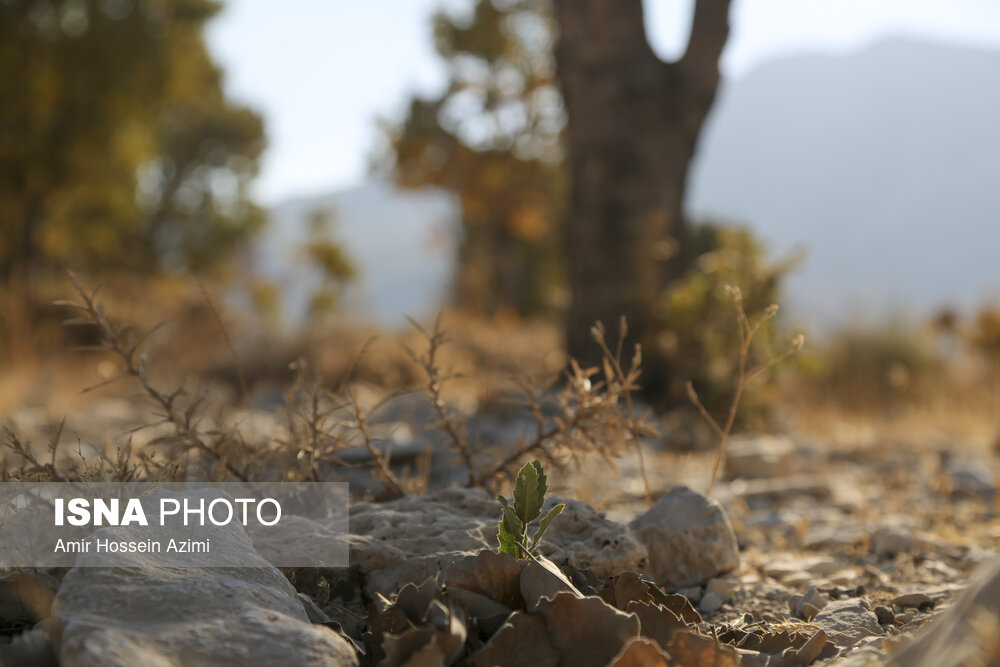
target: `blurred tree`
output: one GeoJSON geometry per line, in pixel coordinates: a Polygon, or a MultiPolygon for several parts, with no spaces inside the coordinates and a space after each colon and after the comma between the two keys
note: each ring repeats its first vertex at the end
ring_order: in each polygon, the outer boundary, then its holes
{"type": "Polygon", "coordinates": [[[221,88],[221,71],[213,64],[203,41],[203,27],[221,6],[212,0],[6,0],[0,3],[0,144],[0,266],[9,297],[10,329],[29,332],[33,279],[66,268],[118,268],[135,271],[206,269],[217,264],[263,217],[248,198],[247,189],[264,143],[262,122],[256,114],[226,100],[221,88]]]}
{"type": "Polygon", "coordinates": [[[478,305],[488,313],[507,306],[529,314],[561,300],[544,298],[568,286],[571,297],[566,323],[567,350],[576,358],[596,362],[590,328],[597,319],[612,327],[622,314],[628,318],[631,332],[645,345],[645,388],[662,396],[672,394],[677,351],[660,345],[678,329],[666,321],[673,311],[668,284],[686,273],[695,257],[709,249],[696,249],[682,210],[688,167],[719,82],[718,60],[728,35],[728,0],[696,1],[687,49],[680,60],[668,64],[655,56],[646,39],[641,0],[474,0],[468,13],[440,13],[435,20],[436,48],[449,65],[450,85],[435,99],[412,99],[405,121],[389,129],[397,181],[405,186],[435,185],[455,191],[461,199],[465,235],[457,280],[458,302],[478,305]]]}
{"type": "Polygon", "coordinates": [[[683,275],[693,257],[690,231],[682,212],[689,163],[720,80],[718,61],[728,37],[729,0],[696,0],[686,51],[677,62],[660,61],[646,39],[641,0],[554,0],[560,35],[555,54],[568,116],[567,141],[571,188],[564,233],[571,302],[566,322],[567,347],[571,356],[596,362],[589,333],[593,321],[615,322],[624,314],[645,350],[645,388],[658,393],[665,389],[669,372],[656,341],[664,320],[663,295],[668,282],[683,275]]]}
{"type": "Polygon", "coordinates": [[[968,334],[968,343],[971,349],[982,357],[998,382],[1000,382],[1000,306],[994,305],[983,305],[979,310],[968,334]]]}
{"type": "Polygon", "coordinates": [[[557,225],[564,202],[563,150],[559,139],[566,120],[556,82],[553,55],[555,28],[548,0],[475,0],[468,15],[439,12],[434,19],[435,48],[446,62],[451,79],[445,91],[434,99],[411,99],[405,121],[387,129],[394,156],[394,172],[397,182],[406,187],[439,186],[456,192],[460,198],[463,232],[454,296],[460,306],[488,315],[514,310],[522,314],[538,314],[559,301],[562,271],[559,262],[557,225]]]}
{"type": "Polygon", "coordinates": [[[323,318],[333,312],[339,305],[344,287],[357,276],[357,267],[342,247],[334,238],[334,228],[336,221],[335,211],[331,209],[318,209],[311,214],[309,221],[309,237],[303,248],[303,260],[316,269],[319,275],[319,284],[311,294],[308,309],[308,318],[315,323],[321,323],[323,318]]]}
{"type": "MultiPolygon", "coordinates": [[[[770,256],[764,243],[748,229],[707,223],[690,225],[689,250],[693,260],[683,277],[673,282],[656,304],[658,314],[655,347],[663,378],[659,393],[668,402],[688,402],[686,383],[692,382],[702,403],[714,413],[730,405],[735,388],[734,379],[738,374],[738,354],[740,337],[732,298],[725,289],[727,285],[740,286],[742,307],[752,322],[760,321],[769,306],[779,302],[781,281],[800,261],[798,253],[776,258],[770,256]]],[[[755,333],[749,361],[751,367],[764,364],[784,352],[787,341],[779,340],[773,320],[769,320],[755,333]]],[[[750,419],[770,417],[766,405],[774,396],[774,387],[765,382],[756,382],[743,392],[738,417],[744,425],[750,419]]]]}

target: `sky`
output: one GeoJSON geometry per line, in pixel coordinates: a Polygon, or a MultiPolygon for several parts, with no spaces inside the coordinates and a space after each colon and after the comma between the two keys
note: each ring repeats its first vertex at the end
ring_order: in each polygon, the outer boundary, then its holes
{"type": "MultiPolygon", "coordinates": [[[[379,136],[377,118],[399,118],[411,94],[432,94],[445,84],[445,72],[433,49],[430,19],[443,0],[283,0],[226,0],[224,10],[208,28],[209,48],[226,73],[226,92],[264,114],[269,143],[254,192],[263,204],[274,204],[293,197],[348,189],[366,181],[371,156],[379,136]]],[[[802,53],[844,53],[883,39],[900,37],[995,49],[1000,47],[1000,3],[995,0],[735,0],[731,16],[732,32],[721,62],[724,77],[735,78],[772,59],[802,53]]],[[[693,0],[645,0],[647,31],[652,46],[661,57],[674,58],[683,50],[693,0]]],[[[464,0],[447,0],[447,6],[462,7],[464,0]]]]}

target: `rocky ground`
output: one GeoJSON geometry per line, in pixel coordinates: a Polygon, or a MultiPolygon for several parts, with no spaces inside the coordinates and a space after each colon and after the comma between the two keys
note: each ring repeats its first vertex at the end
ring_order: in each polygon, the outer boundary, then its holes
{"type": "MultiPolygon", "coordinates": [[[[898,664],[902,665],[995,664],[1000,575],[993,566],[1000,552],[1000,522],[996,512],[995,462],[985,446],[958,442],[821,441],[804,438],[754,437],[731,441],[722,477],[706,500],[711,452],[673,453],[650,444],[646,453],[654,505],[648,507],[634,454],[616,458],[617,473],[600,460],[552,480],[552,493],[567,499],[567,510],[553,525],[543,552],[562,572],[521,566],[516,571],[477,553],[494,549],[497,503],[484,492],[457,489],[377,504],[360,502],[352,508],[351,569],[340,571],[262,569],[260,574],[141,569],[98,576],[89,571],[4,574],[0,580],[0,663],[86,665],[275,664],[342,665],[379,660],[388,665],[483,664],[524,664],[533,654],[537,664],[694,665],[898,664]],[[608,629],[587,659],[572,652],[579,641],[565,617],[608,629]],[[636,570],[656,588],[623,573],[636,570]],[[534,655],[531,648],[544,644],[556,648],[534,655]]],[[[405,411],[384,432],[404,463],[408,453],[427,450],[405,411]]],[[[109,402],[88,409],[88,419],[123,427],[136,418],[126,402],[109,402]]],[[[18,426],[43,436],[54,420],[39,409],[15,415],[18,426]]],[[[439,456],[431,466],[431,482],[444,486],[456,473],[448,458],[439,456]]],[[[499,439],[512,425],[485,419],[481,429],[499,439]]],[[[262,431],[269,428],[266,415],[258,415],[262,431]]]]}

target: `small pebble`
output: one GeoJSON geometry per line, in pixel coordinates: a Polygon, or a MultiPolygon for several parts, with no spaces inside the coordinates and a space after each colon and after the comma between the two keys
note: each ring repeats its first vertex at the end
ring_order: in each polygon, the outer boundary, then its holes
{"type": "Polygon", "coordinates": [[[701,586],[692,586],[690,587],[681,588],[675,591],[676,593],[685,597],[694,605],[698,605],[698,604],[702,598],[703,591],[701,586]]]}
{"type": "Polygon", "coordinates": [[[821,610],[812,604],[808,603],[802,603],[798,611],[799,612],[799,616],[805,620],[812,620],[815,616],[819,614],[821,610]]]}
{"type": "Polygon", "coordinates": [[[719,596],[711,592],[706,592],[703,596],[699,605],[699,609],[703,612],[709,614],[716,612],[721,608],[724,602],[719,596]]]}
{"type": "Polygon", "coordinates": [[[875,606],[874,611],[880,625],[885,626],[893,625],[895,622],[895,616],[891,609],[885,606],[875,606]]]}

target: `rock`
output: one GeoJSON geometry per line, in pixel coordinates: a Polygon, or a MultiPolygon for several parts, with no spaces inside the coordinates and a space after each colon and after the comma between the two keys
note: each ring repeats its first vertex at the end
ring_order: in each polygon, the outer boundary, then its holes
{"type": "Polygon", "coordinates": [[[823,556],[809,556],[805,557],[785,556],[776,558],[762,567],[761,570],[765,575],[788,583],[798,575],[803,574],[807,577],[827,576],[839,571],[841,567],[834,559],[823,556]]]}
{"type": "Polygon", "coordinates": [[[9,643],[0,645],[0,665],[7,666],[58,667],[60,666],[50,640],[49,634],[44,624],[40,623],[31,629],[14,636],[9,643]]]}
{"type": "Polygon", "coordinates": [[[829,597],[814,587],[809,589],[806,594],[801,596],[797,595],[793,596],[789,599],[789,603],[790,611],[799,618],[806,620],[810,620],[817,616],[821,611],[829,605],[830,601],[829,597]]]}
{"type": "Polygon", "coordinates": [[[643,572],[647,567],[647,549],[624,525],[607,519],[590,505],[581,501],[553,497],[546,500],[542,515],[557,503],[565,503],[565,508],[550,526],[544,537],[540,551],[556,564],[567,564],[578,569],[590,569],[601,581],[628,571],[643,572]]]}
{"type": "Polygon", "coordinates": [[[51,603],[59,582],[53,577],[43,572],[20,572],[14,571],[0,577],[0,627],[21,627],[47,618],[50,614],[51,603]]]}
{"type": "Polygon", "coordinates": [[[736,574],[731,574],[713,578],[708,584],[706,590],[716,595],[724,601],[732,600],[741,587],[741,578],[736,574]]]}
{"type": "Polygon", "coordinates": [[[887,626],[895,624],[895,616],[892,610],[885,606],[875,606],[874,611],[880,624],[880,625],[887,626]]]}
{"type": "Polygon", "coordinates": [[[933,600],[928,594],[918,592],[914,593],[904,594],[896,597],[892,600],[892,604],[904,608],[924,608],[933,606],[933,600]]]}
{"type": "Polygon", "coordinates": [[[836,645],[840,647],[848,647],[867,637],[884,634],[884,630],[879,623],[878,616],[872,611],[868,602],[862,598],[847,598],[847,599],[831,602],[813,618],[812,622],[829,634],[836,645]]]}
{"type": "Polygon", "coordinates": [[[699,604],[704,592],[702,586],[690,586],[675,590],[676,594],[686,597],[694,606],[699,604]]]}
{"type": "Polygon", "coordinates": [[[1000,664],[1000,644],[996,640],[1000,626],[1000,559],[979,569],[951,609],[938,615],[911,643],[892,654],[886,664],[896,667],[957,667],[961,665],[991,665],[1000,664]]]}
{"type": "Polygon", "coordinates": [[[980,497],[984,499],[992,499],[995,495],[996,491],[989,461],[985,460],[958,460],[949,465],[948,473],[953,495],[965,497],[980,497]]]}
{"type": "Polygon", "coordinates": [[[729,479],[745,478],[750,479],[764,479],[791,475],[799,471],[800,467],[794,443],[790,439],[771,436],[756,436],[730,439],[727,444],[724,471],[725,477],[729,479]]]}
{"type": "Polygon", "coordinates": [[[702,597],[699,604],[699,610],[707,614],[713,613],[719,610],[724,605],[724,600],[716,594],[708,590],[702,597]]]}
{"type": "MultiPolygon", "coordinates": [[[[351,561],[366,578],[365,589],[369,595],[394,593],[408,582],[419,583],[442,572],[450,563],[464,556],[474,555],[484,549],[495,550],[499,504],[483,490],[455,488],[424,496],[409,497],[378,504],[356,504],[351,510],[351,561]]],[[[644,570],[646,562],[646,549],[623,525],[606,519],[586,503],[549,498],[546,503],[549,508],[557,502],[566,502],[566,509],[551,525],[542,543],[541,552],[555,562],[593,571],[601,579],[629,570],[644,570]]]]}
{"type": "Polygon", "coordinates": [[[739,564],[738,544],[731,524],[720,504],[685,486],[676,486],[661,498],[648,510],[633,520],[629,525],[634,534],[647,548],[649,555],[649,569],[657,584],[672,589],[703,583],[714,576],[734,570],[739,564]]]}
{"type": "Polygon", "coordinates": [[[449,564],[460,557],[474,555],[481,550],[494,548],[499,504],[481,489],[460,489],[456,488],[424,496],[411,496],[379,504],[357,503],[351,509],[350,561],[366,576],[365,590],[370,596],[379,593],[387,595],[397,592],[407,583],[419,583],[442,572],[449,564]]]}
{"type": "Polygon", "coordinates": [[[929,545],[926,540],[906,530],[884,526],[875,530],[870,539],[870,550],[879,557],[893,557],[899,554],[915,553],[927,549],[929,545]]]}
{"type": "MultiPolygon", "coordinates": [[[[122,567],[82,567],[99,562],[97,554],[81,554],[76,566],[65,575],[53,604],[53,640],[63,667],[113,667],[139,664],[160,667],[179,667],[183,665],[258,666],[298,665],[340,667],[358,665],[356,653],[344,638],[326,627],[311,624],[288,579],[255,552],[249,538],[240,525],[232,524],[213,530],[211,537],[213,564],[239,563],[241,567],[168,568],[158,566],[148,553],[122,554],[122,567]]],[[[102,528],[102,538],[136,539],[130,528],[102,528]]]]}

